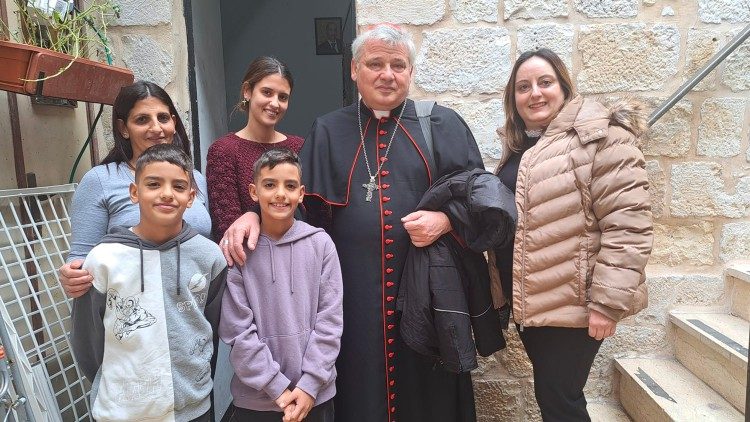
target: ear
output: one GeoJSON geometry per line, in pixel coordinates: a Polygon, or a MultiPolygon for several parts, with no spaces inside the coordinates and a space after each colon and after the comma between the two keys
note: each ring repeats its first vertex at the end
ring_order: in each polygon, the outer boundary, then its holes
{"type": "Polygon", "coordinates": [[[244,99],[249,101],[250,98],[252,94],[252,91],[248,83],[244,81],[242,91],[244,99]]]}
{"type": "Polygon", "coordinates": [[[352,58],[350,67],[351,71],[351,79],[356,82],[357,80],[357,63],[354,58],[352,58]]]}
{"type": "Polygon", "coordinates": [[[197,194],[196,190],[193,188],[191,188],[189,195],[189,199],[187,203],[187,208],[190,208],[193,204],[197,194]]]}
{"type": "Polygon", "coordinates": [[[133,203],[138,203],[138,192],[137,186],[134,182],[129,185],[129,195],[132,202],[133,203]]]}
{"type": "Polygon", "coordinates": [[[303,201],[305,194],[305,189],[304,185],[301,185],[300,188],[300,196],[298,200],[298,204],[301,204],[303,201]]]}
{"type": "Polygon", "coordinates": [[[120,133],[125,139],[129,139],[129,134],[126,126],[124,121],[121,119],[117,119],[117,129],[120,133]]]}
{"type": "Polygon", "coordinates": [[[259,202],[259,199],[257,193],[257,188],[255,184],[254,183],[250,183],[249,186],[249,193],[253,201],[257,203],[259,202]]]}

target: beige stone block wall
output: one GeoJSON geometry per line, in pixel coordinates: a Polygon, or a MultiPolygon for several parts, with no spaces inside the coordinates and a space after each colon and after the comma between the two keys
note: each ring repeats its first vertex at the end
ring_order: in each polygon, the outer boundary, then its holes
{"type": "MultiPolygon", "coordinates": [[[[132,70],[136,80],[145,80],[153,82],[165,89],[172,99],[190,136],[191,114],[188,85],[187,50],[187,39],[182,1],[176,0],[118,0],[122,10],[121,16],[107,31],[115,56],[115,63],[132,70]]],[[[104,131],[102,154],[112,146],[111,123],[111,107],[105,107],[103,131],[104,131]]]]}
{"type": "MultiPolygon", "coordinates": [[[[672,1],[650,0],[515,0],[469,1],[457,0],[414,2],[399,0],[357,0],[357,17],[360,30],[372,23],[392,22],[412,32],[419,52],[410,96],[415,99],[432,98],[460,112],[474,132],[488,168],[493,168],[502,151],[494,129],[504,123],[503,93],[513,62],[522,51],[542,47],[555,50],[569,66],[580,93],[609,99],[624,96],[637,97],[652,111],[686,81],[750,21],[750,11],[745,0],[686,0],[672,1]]],[[[630,356],[668,356],[674,352],[674,340],[668,326],[668,311],[676,307],[711,306],[727,308],[728,298],[721,272],[728,259],[747,258],[750,250],[750,40],[745,43],[654,125],[644,144],[655,222],[654,250],[649,266],[650,307],[618,325],[617,334],[605,342],[593,366],[586,389],[590,401],[616,401],[612,358],[630,356]]],[[[509,348],[483,360],[474,376],[479,420],[538,420],[531,369],[515,330],[509,330],[509,348]]]]}

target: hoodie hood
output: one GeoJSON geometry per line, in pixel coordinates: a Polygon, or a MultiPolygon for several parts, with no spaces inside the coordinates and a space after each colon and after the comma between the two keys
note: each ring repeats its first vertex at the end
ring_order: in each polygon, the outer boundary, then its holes
{"type": "MultiPolygon", "coordinates": [[[[289,257],[290,293],[294,294],[294,280],[292,267],[294,258],[294,243],[300,240],[311,236],[316,233],[325,231],[321,228],[314,227],[296,220],[293,224],[282,237],[282,238],[276,241],[261,232],[258,242],[258,247],[264,244],[268,245],[270,265],[271,269],[271,278],[273,283],[277,281],[276,274],[276,264],[274,250],[275,248],[286,247],[290,247],[289,257]]],[[[260,252],[256,249],[255,253],[260,252]]]]}
{"type": "Polygon", "coordinates": [[[141,239],[129,228],[122,226],[115,226],[109,232],[99,243],[118,243],[126,246],[137,247],[140,252],[141,293],[145,288],[143,261],[143,250],[152,250],[165,251],[176,248],[177,258],[177,294],[181,295],[180,274],[180,244],[185,242],[197,235],[199,233],[183,220],[182,230],[173,238],[161,244],[156,244],[145,239],[141,239]]]}

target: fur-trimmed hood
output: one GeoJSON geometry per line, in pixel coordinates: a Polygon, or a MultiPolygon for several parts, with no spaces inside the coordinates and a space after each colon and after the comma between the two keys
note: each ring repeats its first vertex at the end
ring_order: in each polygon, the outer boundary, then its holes
{"type": "Polygon", "coordinates": [[[649,128],[647,118],[647,111],[644,103],[633,98],[628,97],[626,98],[621,98],[611,102],[604,102],[609,110],[611,123],[622,127],[633,133],[636,137],[641,138],[647,134],[649,128]]]}

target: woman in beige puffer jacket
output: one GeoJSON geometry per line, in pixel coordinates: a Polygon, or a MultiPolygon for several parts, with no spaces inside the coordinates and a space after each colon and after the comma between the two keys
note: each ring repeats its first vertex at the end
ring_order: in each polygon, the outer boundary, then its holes
{"type": "Polygon", "coordinates": [[[625,101],[609,108],[595,101],[575,95],[567,69],[556,54],[546,49],[523,53],[516,62],[505,92],[506,120],[503,160],[496,173],[511,189],[515,188],[518,221],[514,247],[495,250],[489,262],[497,265],[492,270],[500,285],[494,285],[493,296],[496,306],[502,306],[512,289],[513,316],[534,369],[536,396],[545,421],[588,420],[583,388],[602,339],[613,334],[618,321],[643,309],[648,304],[644,270],[652,247],[652,221],[645,160],[637,145],[639,136],[646,127],[637,104],[625,101]]]}

